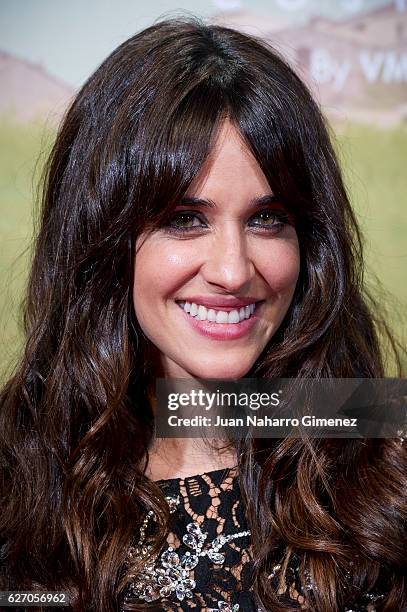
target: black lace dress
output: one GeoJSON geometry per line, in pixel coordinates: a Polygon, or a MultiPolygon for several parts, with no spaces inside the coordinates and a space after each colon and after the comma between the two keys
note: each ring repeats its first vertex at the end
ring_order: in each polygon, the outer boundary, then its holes
{"type": "MultiPolygon", "coordinates": [[[[237,467],[218,470],[190,477],[158,481],[167,498],[172,516],[171,530],[167,539],[167,544],[156,559],[146,563],[142,573],[135,577],[126,590],[123,602],[149,602],[146,608],[158,611],[261,612],[261,607],[256,601],[251,588],[252,583],[250,534],[243,510],[239,488],[237,467]]],[[[284,602],[300,610],[309,610],[299,581],[299,559],[294,556],[287,572],[285,589],[278,585],[280,565],[276,565],[270,577],[284,602]]],[[[344,608],[343,612],[373,612],[384,595],[378,592],[368,592],[350,606],[344,608]]],[[[142,540],[129,549],[128,558],[149,553],[142,540]]],[[[146,530],[149,521],[153,516],[147,516],[145,520],[146,530]]]]}

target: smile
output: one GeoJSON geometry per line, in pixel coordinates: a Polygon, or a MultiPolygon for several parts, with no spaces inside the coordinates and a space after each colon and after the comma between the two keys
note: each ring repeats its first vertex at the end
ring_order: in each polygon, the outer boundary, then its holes
{"type": "Polygon", "coordinates": [[[199,304],[181,301],[182,302],[177,302],[181,309],[190,316],[200,321],[208,321],[212,323],[223,324],[237,324],[246,319],[250,319],[256,308],[255,303],[234,310],[226,311],[211,308],[209,309],[204,306],[199,304]]]}

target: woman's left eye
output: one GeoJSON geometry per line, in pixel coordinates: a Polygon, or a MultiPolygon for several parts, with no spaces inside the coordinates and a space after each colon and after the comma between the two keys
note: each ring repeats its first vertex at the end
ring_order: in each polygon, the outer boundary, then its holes
{"type": "Polygon", "coordinates": [[[288,223],[289,219],[287,214],[283,211],[279,210],[278,212],[271,209],[266,209],[261,211],[252,217],[251,219],[261,219],[264,223],[253,223],[252,225],[262,228],[267,229],[276,229],[281,227],[288,223]]]}

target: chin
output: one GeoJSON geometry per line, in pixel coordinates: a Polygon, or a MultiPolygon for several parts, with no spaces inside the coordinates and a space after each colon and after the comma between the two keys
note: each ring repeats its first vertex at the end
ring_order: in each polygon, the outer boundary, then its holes
{"type": "Polygon", "coordinates": [[[209,366],[202,366],[188,369],[192,378],[207,379],[236,379],[243,378],[250,370],[252,364],[245,365],[241,363],[231,364],[226,364],[224,363],[220,366],[215,365],[209,366]]]}

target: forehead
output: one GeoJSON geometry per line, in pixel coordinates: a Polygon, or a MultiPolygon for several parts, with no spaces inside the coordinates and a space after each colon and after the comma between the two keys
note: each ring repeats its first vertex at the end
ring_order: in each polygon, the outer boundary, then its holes
{"type": "Polygon", "coordinates": [[[225,120],[220,126],[212,148],[200,171],[188,190],[186,195],[198,197],[211,197],[215,200],[224,196],[230,197],[231,189],[235,199],[251,198],[271,193],[271,189],[263,172],[239,132],[229,120],[225,120]]]}

